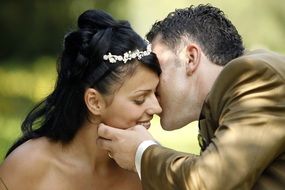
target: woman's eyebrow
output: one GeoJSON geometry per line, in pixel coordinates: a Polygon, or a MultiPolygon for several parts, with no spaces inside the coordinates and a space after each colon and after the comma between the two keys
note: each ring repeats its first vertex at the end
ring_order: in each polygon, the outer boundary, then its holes
{"type": "Polygon", "coordinates": [[[150,92],[153,90],[149,89],[140,89],[138,90],[137,90],[133,93],[139,93],[142,92],[140,93],[150,92]]]}

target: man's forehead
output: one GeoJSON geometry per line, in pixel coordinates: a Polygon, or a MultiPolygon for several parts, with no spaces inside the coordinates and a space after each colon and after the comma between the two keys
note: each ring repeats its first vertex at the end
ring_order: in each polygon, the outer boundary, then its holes
{"type": "Polygon", "coordinates": [[[160,40],[154,40],[152,43],[152,51],[157,54],[162,53],[166,51],[168,51],[171,49],[160,40]]]}

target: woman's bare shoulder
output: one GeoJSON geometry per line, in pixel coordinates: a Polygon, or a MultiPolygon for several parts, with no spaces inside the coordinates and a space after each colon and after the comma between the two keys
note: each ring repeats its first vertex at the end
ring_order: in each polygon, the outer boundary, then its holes
{"type": "Polygon", "coordinates": [[[9,189],[35,189],[32,187],[36,187],[36,185],[40,185],[49,171],[51,166],[51,160],[50,146],[47,140],[43,138],[34,140],[30,140],[16,148],[3,162],[0,166],[0,176],[2,180],[9,189]]]}
{"type": "MultiPolygon", "coordinates": [[[[3,169],[7,169],[12,170],[16,169],[20,171],[23,169],[25,169],[29,168],[33,166],[37,166],[38,167],[34,169],[40,169],[45,166],[45,157],[48,156],[48,149],[45,149],[49,146],[41,139],[38,139],[34,140],[30,140],[26,142],[18,147],[12,152],[10,154],[3,162],[1,165],[1,172],[2,170],[3,169]]],[[[31,172],[35,170],[30,170],[26,172],[31,172]]]]}

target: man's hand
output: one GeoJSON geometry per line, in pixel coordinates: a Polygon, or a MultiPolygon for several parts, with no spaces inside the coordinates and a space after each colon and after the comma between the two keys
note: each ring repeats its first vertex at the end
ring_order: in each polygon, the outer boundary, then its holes
{"type": "Polygon", "coordinates": [[[107,150],[112,157],[117,163],[121,167],[128,170],[136,171],[135,166],[135,157],[136,151],[138,147],[143,141],[148,140],[154,140],[150,133],[148,132],[146,128],[140,125],[135,126],[125,130],[121,129],[113,128],[104,124],[100,124],[98,128],[98,134],[99,138],[97,140],[97,145],[103,149],[107,150]]]}

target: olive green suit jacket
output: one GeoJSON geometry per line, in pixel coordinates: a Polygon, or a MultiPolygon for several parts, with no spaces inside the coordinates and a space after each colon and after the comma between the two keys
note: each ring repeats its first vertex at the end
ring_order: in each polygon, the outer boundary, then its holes
{"type": "Polygon", "coordinates": [[[199,140],[201,148],[201,154],[198,156],[179,152],[156,145],[151,146],[144,152],[141,164],[143,189],[148,190],[222,190],[234,189],[279,190],[285,190],[285,57],[275,53],[262,50],[257,50],[246,54],[228,63],[219,75],[205,101],[201,113],[199,123],[199,140]]]}

